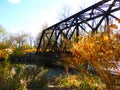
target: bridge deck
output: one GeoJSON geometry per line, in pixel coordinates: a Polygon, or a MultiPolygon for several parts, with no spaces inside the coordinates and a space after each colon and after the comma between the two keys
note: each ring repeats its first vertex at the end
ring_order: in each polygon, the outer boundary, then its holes
{"type": "MultiPolygon", "coordinates": [[[[48,64],[52,64],[56,63],[57,64],[62,64],[60,63],[64,60],[63,59],[61,55],[64,54],[60,52],[57,53],[51,52],[42,52],[38,54],[34,53],[28,53],[21,57],[15,58],[12,60],[11,59],[11,63],[19,63],[30,64],[41,65],[48,64]]],[[[70,52],[66,52],[65,54],[71,55],[71,53],[70,52]]]]}

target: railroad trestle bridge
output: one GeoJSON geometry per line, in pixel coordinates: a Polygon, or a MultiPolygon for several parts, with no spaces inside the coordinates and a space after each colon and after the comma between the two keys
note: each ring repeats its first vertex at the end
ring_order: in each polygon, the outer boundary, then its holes
{"type": "Polygon", "coordinates": [[[75,41],[78,36],[82,36],[83,34],[87,34],[91,32],[96,32],[96,31],[101,29],[102,25],[104,28],[102,29],[106,30],[107,27],[104,26],[110,25],[109,24],[114,22],[115,20],[119,20],[119,16],[120,12],[119,13],[120,7],[120,0],[103,0],[99,2],[77,13],[71,16],[60,22],[59,22],[52,26],[47,28],[48,29],[43,30],[42,35],[41,33],[40,41],[37,48],[37,53],[42,52],[48,52],[49,49],[49,52],[62,52],[67,51],[67,48],[65,48],[67,45],[66,40],[73,41],[75,41]],[[118,14],[115,14],[116,13],[118,14]]]}
{"type": "Polygon", "coordinates": [[[60,56],[62,52],[64,52],[68,53],[69,51],[69,44],[71,44],[73,42],[77,41],[77,37],[80,36],[86,35],[89,33],[93,32],[93,33],[101,29],[102,25],[104,27],[104,31],[106,31],[106,26],[110,24],[115,22],[116,20],[120,20],[119,18],[120,12],[120,0],[102,0],[97,3],[69,17],[59,22],[54,25],[49,27],[42,31],[36,53],[34,56],[28,56],[34,59],[30,61],[32,63],[36,61],[34,60],[38,60],[35,62],[39,62],[39,60],[44,60],[49,59],[50,61],[54,60],[53,61],[57,59],[58,61],[60,58],[60,56]],[[70,43],[66,42],[69,41],[70,41],[70,43]]]}

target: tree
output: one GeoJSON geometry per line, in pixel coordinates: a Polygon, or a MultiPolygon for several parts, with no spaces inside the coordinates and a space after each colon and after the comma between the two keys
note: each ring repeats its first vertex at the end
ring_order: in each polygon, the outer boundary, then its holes
{"type": "Polygon", "coordinates": [[[28,34],[28,42],[31,48],[33,47],[34,37],[30,34],[28,34]]]}
{"type": "Polygon", "coordinates": [[[69,6],[65,5],[64,5],[59,13],[58,17],[59,15],[58,19],[61,21],[69,17],[70,15],[71,17],[71,8],[69,6]]]}
{"type": "Polygon", "coordinates": [[[2,49],[6,48],[6,45],[4,41],[6,40],[7,34],[6,30],[1,26],[3,25],[0,25],[0,49],[2,49]]]}
{"type": "Polygon", "coordinates": [[[36,38],[35,45],[39,45],[37,44],[39,43],[42,32],[44,29],[48,28],[48,24],[46,23],[44,23],[41,28],[40,32],[37,34],[36,38]]]}
{"type": "Polygon", "coordinates": [[[7,32],[6,31],[2,26],[1,24],[0,27],[0,42],[1,40],[1,43],[4,38],[7,32]]]}
{"type": "Polygon", "coordinates": [[[14,48],[15,47],[14,43],[15,39],[13,34],[9,33],[8,33],[4,39],[3,42],[6,46],[6,48],[14,48]]]}
{"type": "Polygon", "coordinates": [[[17,47],[22,48],[23,48],[23,46],[27,41],[28,33],[23,32],[19,32],[15,34],[15,39],[17,47]]]}

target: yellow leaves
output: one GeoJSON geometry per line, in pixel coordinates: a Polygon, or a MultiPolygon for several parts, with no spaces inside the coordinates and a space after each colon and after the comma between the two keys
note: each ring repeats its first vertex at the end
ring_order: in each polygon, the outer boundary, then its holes
{"type": "Polygon", "coordinates": [[[104,35],[104,39],[103,37],[104,41],[108,41],[109,39],[110,38],[106,35],[104,35]]]}
{"type": "Polygon", "coordinates": [[[116,46],[116,49],[120,51],[120,44],[116,46]]]}
{"type": "Polygon", "coordinates": [[[108,27],[115,29],[118,29],[118,26],[116,24],[112,24],[108,27]]]}
{"type": "Polygon", "coordinates": [[[83,43],[85,40],[85,38],[83,36],[81,40],[83,43]]]}
{"type": "Polygon", "coordinates": [[[120,22],[120,18],[116,19],[118,22],[119,24],[120,22]]]}
{"type": "Polygon", "coordinates": [[[0,51],[0,58],[6,58],[7,54],[5,51],[1,50],[0,51]]]}
{"type": "Polygon", "coordinates": [[[90,44],[91,49],[94,45],[93,43],[90,43],[90,44]]]}
{"type": "MultiPolygon", "coordinates": [[[[72,49],[71,47],[71,52],[73,53],[74,57],[74,59],[70,61],[73,62],[74,62],[75,66],[80,67],[80,65],[84,64],[89,65],[90,65],[96,69],[96,70],[100,75],[101,79],[106,79],[108,80],[104,82],[107,82],[108,84],[105,85],[110,85],[109,82],[109,78],[108,78],[107,78],[107,74],[111,81],[112,81],[114,80],[111,80],[112,78],[108,72],[106,74],[106,70],[110,69],[111,66],[113,69],[113,64],[115,65],[114,61],[115,62],[120,61],[120,36],[116,34],[106,33],[98,33],[92,36],[88,36],[80,38],[79,42],[74,44],[73,47],[72,49]]],[[[111,24],[109,28],[112,29],[110,28],[116,29],[118,28],[115,24],[111,24]]],[[[84,67],[85,69],[87,68],[85,67],[84,67]]]]}
{"type": "MultiPolygon", "coordinates": [[[[101,60],[106,60],[110,61],[112,60],[111,56],[114,56],[115,57],[117,51],[118,54],[118,50],[120,53],[120,47],[119,47],[120,45],[118,44],[116,43],[118,43],[118,39],[116,39],[117,37],[115,35],[111,36],[111,39],[107,34],[103,33],[102,36],[99,34],[97,34],[91,37],[92,36],[82,37],[82,39],[80,39],[78,43],[73,44],[73,48],[71,49],[71,53],[72,52],[75,57],[76,55],[76,63],[78,63],[79,61],[79,63],[83,61],[83,62],[88,60],[92,61],[90,60],[98,61],[98,59],[101,60]],[[78,61],[77,59],[78,57],[78,61]]],[[[113,24],[114,28],[117,28],[114,26],[113,24]]]]}
{"type": "Polygon", "coordinates": [[[34,49],[29,49],[23,51],[27,53],[33,52],[36,52],[36,49],[32,48],[34,49]]]}

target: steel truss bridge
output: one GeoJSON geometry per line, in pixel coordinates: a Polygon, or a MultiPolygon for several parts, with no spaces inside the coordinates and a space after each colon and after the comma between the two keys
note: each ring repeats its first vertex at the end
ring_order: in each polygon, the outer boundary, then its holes
{"type": "Polygon", "coordinates": [[[119,20],[120,11],[120,0],[102,0],[97,3],[75,14],[69,17],[64,20],[59,22],[54,25],[49,27],[44,30],[43,31],[41,35],[39,43],[37,49],[36,53],[45,52],[49,52],[53,53],[58,52],[64,52],[68,51],[68,48],[70,46],[66,44],[69,44],[65,41],[69,41],[70,43],[76,41],[77,41],[76,37],[80,36],[93,32],[93,33],[101,29],[102,25],[103,26],[105,31],[106,29],[105,25],[106,26],[112,23],[114,23],[114,21],[119,20]]]}
{"type": "Polygon", "coordinates": [[[57,23],[54,25],[50,27],[49,27],[42,32],[39,43],[37,49],[36,53],[29,53],[12,61],[10,62],[14,63],[18,63],[33,64],[40,65],[44,63],[57,65],[57,63],[62,62],[64,58],[61,56],[63,53],[68,55],[72,55],[71,54],[69,51],[70,45],[72,42],[76,42],[78,41],[77,38],[78,36],[82,36],[88,34],[92,32],[93,33],[97,32],[99,29],[100,31],[102,26],[104,29],[102,28],[102,30],[106,31],[107,25],[111,25],[110,24],[115,22],[116,24],[116,20],[119,20],[120,23],[120,19],[120,0],[101,0],[101,1],[79,12],[69,17],[62,21],[57,23]]]}

